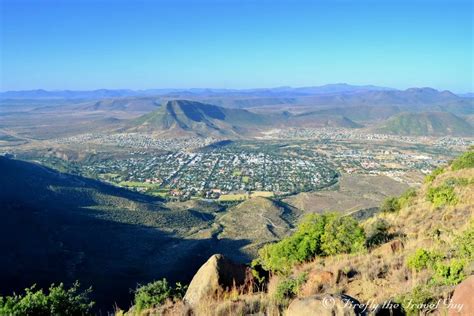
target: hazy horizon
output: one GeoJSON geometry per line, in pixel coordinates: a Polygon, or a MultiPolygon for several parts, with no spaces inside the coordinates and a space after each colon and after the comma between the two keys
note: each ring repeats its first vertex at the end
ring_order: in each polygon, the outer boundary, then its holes
{"type": "Polygon", "coordinates": [[[323,85],[328,83],[347,82],[356,85],[373,85],[404,89],[411,87],[428,87],[460,93],[473,92],[472,26],[473,14],[471,1],[369,1],[290,1],[155,1],[67,1],[1,0],[2,27],[0,33],[1,56],[0,91],[41,89],[50,90],[143,89],[168,88],[186,89],[193,88],[237,89],[288,86],[298,87],[323,85]]]}
{"type": "Polygon", "coordinates": [[[102,87],[91,89],[51,89],[37,88],[13,90],[0,90],[0,93],[12,92],[35,91],[57,92],[68,91],[75,92],[98,91],[102,90],[111,91],[129,90],[136,92],[158,90],[167,91],[167,90],[179,92],[180,91],[200,90],[244,91],[262,90],[283,89],[295,89],[314,88],[330,86],[346,85],[352,87],[368,87],[381,88],[389,90],[395,90],[402,91],[410,89],[434,89],[441,92],[444,91],[448,91],[458,95],[474,93],[474,89],[465,91],[457,91],[441,88],[439,89],[428,86],[410,86],[399,88],[383,86],[375,84],[355,84],[342,82],[340,83],[328,83],[320,85],[291,86],[287,85],[264,87],[246,87],[242,88],[224,87],[164,87],[138,88],[134,89],[125,87],[110,88],[106,87],[102,87]]]}

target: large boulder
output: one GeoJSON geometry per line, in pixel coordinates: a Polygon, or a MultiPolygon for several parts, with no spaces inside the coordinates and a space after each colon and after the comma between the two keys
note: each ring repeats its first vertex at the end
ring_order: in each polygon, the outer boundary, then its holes
{"type": "Polygon", "coordinates": [[[456,286],[456,287],[449,305],[448,306],[448,315],[451,316],[470,315],[474,315],[474,275],[472,275],[456,286]]]}
{"type": "Polygon", "coordinates": [[[207,262],[199,269],[191,281],[184,297],[184,301],[189,305],[193,306],[208,298],[215,297],[220,293],[227,291],[235,287],[239,290],[245,283],[247,269],[245,265],[237,264],[229,260],[220,254],[215,254],[209,258],[207,262]]]}
{"type": "Polygon", "coordinates": [[[324,294],[320,295],[315,295],[304,298],[298,298],[292,301],[285,314],[287,316],[305,316],[309,315],[328,316],[356,316],[365,315],[364,307],[355,299],[347,295],[331,294],[324,294]]]}

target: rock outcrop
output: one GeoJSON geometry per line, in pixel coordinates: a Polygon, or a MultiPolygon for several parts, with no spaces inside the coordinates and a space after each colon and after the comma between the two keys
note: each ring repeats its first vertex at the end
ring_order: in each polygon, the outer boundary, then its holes
{"type": "Polygon", "coordinates": [[[292,301],[285,314],[287,316],[305,316],[309,315],[328,316],[357,316],[366,315],[363,306],[355,299],[347,295],[327,294],[323,294],[321,295],[315,295],[304,298],[298,298],[292,301]]]}
{"type": "Polygon", "coordinates": [[[216,297],[218,294],[231,289],[235,286],[238,289],[245,284],[247,267],[245,265],[237,264],[229,260],[222,255],[216,254],[209,258],[207,262],[199,269],[193,278],[184,297],[184,301],[191,306],[194,306],[207,298],[216,297]]]}
{"type": "Polygon", "coordinates": [[[474,275],[472,275],[466,279],[458,285],[455,289],[452,299],[450,303],[453,308],[449,308],[448,314],[449,316],[474,315],[474,275]]]}

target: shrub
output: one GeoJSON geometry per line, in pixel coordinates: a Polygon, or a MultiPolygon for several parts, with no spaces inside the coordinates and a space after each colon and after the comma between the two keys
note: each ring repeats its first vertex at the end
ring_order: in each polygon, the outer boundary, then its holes
{"type": "Polygon", "coordinates": [[[259,252],[259,261],[263,268],[268,271],[287,273],[294,264],[308,260],[317,254],[321,254],[321,237],[324,232],[324,228],[330,215],[326,215],[308,214],[298,227],[294,234],[276,243],[264,246],[259,252]]]}
{"type": "Polygon", "coordinates": [[[325,227],[324,233],[321,237],[321,249],[325,255],[333,255],[341,253],[350,253],[359,251],[363,249],[365,244],[365,234],[363,229],[359,225],[357,221],[351,217],[337,217],[327,223],[325,227]]]}
{"type": "Polygon", "coordinates": [[[381,206],[381,211],[384,212],[395,212],[399,211],[401,207],[397,197],[387,197],[383,202],[381,206]]]}
{"type": "Polygon", "coordinates": [[[439,260],[441,256],[433,251],[429,251],[424,249],[418,249],[416,252],[408,257],[406,262],[408,267],[417,271],[420,271],[432,265],[438,260],[439,260]]]}
{"type": "Polygon", "coordinates": [[[432,187],[428,189],[427,196],[427,200],[431,202],[436,207],[447,205],[455,205],[458,201],[457,197],[452,186],[445,184],[437,187],[432,187]]]}
{"type": "Polygon", "coordinates": [[[428,286],[424,286],[418,285],[410,292],[401,296],[397,301],[399,301],[407,315],[421,315],[421,312],[430,310],[434,309],[436,304],[436,300],[433,296],[432,292],[428,286]]]}
{"type": "Polygon", "coordinates": [[[444,172],[444,168],[440,167],[439,167],[435,169],[429,175],[425,177],[425,183],[432,183],[436,177],[444,172]]]}
{"type": "Polygon", "coordinates": [[[174,292],[173,288],[169,285],[166,279],[162,279],[145,285],[139,286],[135,291],[135,295],[134,300],[135,308],[139,311],[144,309],[151,308],[158,306],[162,304],[168,299],[174,298],[174,292]]]}
{"type": "Polygon", "coordinates": [[[175,286],[173,289],[173,298],[178,299],[183,299],[188,287],[187,285],[181,283],[181,282],[177,282],[176,281],[175,286]]]}
{"type": "Polygon", "coordinates": [[[447,285],[455,285],[461,282],[465,277],[464,271],[465,261],[458,259],[452,259],[451,261],[445,264],[443,263],[439,263],[435,265],[435,277],[434,279],[436,283],[447,285]]]}
{"type": "Polygon", "coordinates": [[[411,188],[407,190],[398,198],[399,207],[402,208],[408,206],[416,195],[416,190],[412,188],[411,188]]]}
{"type": "Polygon", "coordinates": [[[451,163],[451,168],[453,171],[468,168],[474,168],[474,150],[469,150],[471,151],[466,152],[456,159],[451,163]]]}
{"type": "Polygon", "coordinates": [[[285,274],[291,270],[292,266],[298,263],[310,260],[317,255],[331,255],[344,252],[352,252],[357,251],[363,248],[365,243],[365,233],[354,218],[331,213],[321,215],[313,214],[308,215],[301,223],[298,227],[295,233],[279,242],[264,246],[259,252],[258,262],[266,270],[285,274]]]}
{"type": "Polygon", "coordinates": [[[462,258],[469,260],[474,260],[474,220],[471,220],[470,224],[467,230],[466,230],[455,238],[454,244],[456,255],[462,258]]]}
{"type": "Polygon", "coordinates": [[[91,310],[95,302],[88,300],[92,290],[91,288],[79,293],[80,284],[76,281],[71,288],[65,289],[62,282],[57,287],[53,284],[50,286],[48,294],[44,293],[42,289],[37,290],[35,285],[26,289],[24,295],[16,295],[4,297],[0,297],[0,315],[32,315],[36,316],[49,315],[92,315],[91,310]]]}
{"type": "Polygon", "coordinates": [[[367,230],[367,234],[366,245],[367,247],[371,247],[379,245],[386,242],[390,240],[392,236],[388,232],[388,231],[390,227],[389,223],[385,220],[381,219],[377,219],[376,221],[371,224],[367,230]]]}
{"type": "Polygon", "coordinates": [[[252,275],[254,278],[257,289],[263,289],[263,287],[265,287],[268,277],[268,272],[265,271],[260,263],[259,258],[252,260],[251,265],[251,271],[252,275]]]}
{"type": "Polygon", "coordinates": [[[306,282],[308,274],[304,273],[299,275],[299,276],[295,278],[291,277],[286,278],[278,283],[275,294],[275,298],[278,303],[283,303],[287,299],[291,298],[297,295],[301,286],[306,282]]]}

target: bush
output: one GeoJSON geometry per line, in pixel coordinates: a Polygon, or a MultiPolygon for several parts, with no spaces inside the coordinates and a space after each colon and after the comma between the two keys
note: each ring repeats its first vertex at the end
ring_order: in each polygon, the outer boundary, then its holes
{"type": "Polygon", "coordinates": [[[384,212],[396,212],[400,210],[400,204],[397,197],[386,197],[381,206],[381,211],[384,212]]]}
{"type": "Polygon", "coordinates": [[[456,259],[452,259],[451,261],[445,264],[443,263],[439,263],[435,265],[435,277],[434,279],[436,283],[447,285],[456,285],[464,280],[465,276],[464,272],[465,262],[464,260],[456,259]]]}
{"type": "Polygon", "coordinates": [[[466,152],[456,159],[451,163],[451,168],[453,171],[468,168],[474,168],[474,150],[469,150],[471,151],[466,152]]]}
{"type": "Polygon", "coordinates": [[[428,267],[433,265],[436,261],[440,259],[440,255],[432,251],[428,251],[424,249],[418,249],[416,252],[408,257],[406,262],[408,267],[417,271],[420,271],[427,268],[428,267]]]}
{"type": "Polygon", "coordinates": [[[359,225],[357,221],[351,217],[337,217],[330,221],[326,224],[324,233],[321,237],[321,249],[325,255],[333,255],[341,253],[350,253],[357,252],[365,248],[365,234],[363,229],[359,225]]]}
{"type": "Polygon", "coordinates": [[[425,183],[432,183],[436,177],[444,172],[444,168],[440,167],[439,167],[435,169],[429,175],[425,177],[425,183]]]}
{"type": "Polygon", "coordinates": [[[385,220],[381,219],[377,219],[374,223],[371,224],[367,230],[367,234],[366,245],[368,247],[373,247],[379,245],[388,241],[392,238],[392,235],[388,233],[388,231],[390,227],[389,223],[385,220]]]}
{"type": "Polygon", "coordinates": [[[276,243],[264,246],[259,252],[259,262],[265,270],[270,271],[285,273],[289,272],[294,264],[308,260],[317,254],[321,254],[321,237],[324,232],[324,228],[328,219],[329,215],[308,214],[300,224],[294,234],[276,243]]]}
{"type": "Polygon", "coordinates": [[[365,238],[363,230],[358,224],[356,220],[351,217],[337,215],[332,213],[322,215],[310,214],[304,219],[298,227],[295,233],[279,242],[267,245],[260,249],[259,254],[258,262],[266,270],[285,274],[291,270],[292,266],[298,263],[310,260],[317,255],[330,255],[338,253],[358,251],[364,247],[365,238]]]}
{"type": "Polygon", "coordinates": [[[162,279],[139,287],[135,291],[135,295],[134,302],[135,308],[139,311],[144,309],[153,308],[163,304],[167,299],[182,299],[188,286],[184,286],[180,283],[176,283],[174,288],[169,285],[166,279],[162,279]]]}
{"type": "Polygon", "coordinates": [[[381,212],[397,212],[402,208],[408,206],[413,199],[416,195],[416,190],[411,188],[407,190],[399,197],[387,197],[383,202],[380,208],[381,212]]]}
{"type": "Polygon", "coordinates": [[[304,273],[295,278],[291,277],[286,278],[278,283],[275,294],[275,298],[278,303],[284,303],[286,299],[292,298],[297,295],[301,286],[306,282],[308,274],[304,273]]]}
{"type": "Polygon", "coordinates": [[[398,203],[400,208],[403,208],[409,205],[416,196],[416,190],[412,188],[411,188],[407,190],[398,198],[398,203]]]}
{"type": "Polygon", "coordinates": [[[433,296],[432,292],[429,287],[425,286],[418,285],[409,293],[403,295],[398,299],[407,315],[421,315],[423,311],[427,311],[435,308],[436,300],[433,296]],[[430,304],[433,308],[429,308],[430,304]]]}
{"type": "Polygon", "coordinates": [[[95,302],[88,300],[92,290],[91,288],[79,293],[80,284],[76,281],[71,288],[65,289],[62,282],[56,287],[53,283],[49,289],[49,293],[45,294],[42,289],[37,290],[35,285],[26,289],[24,295],[16,295],[4,297],[0,297],[0,315],[30,315],[34,316],[51,315],[92,315],[91,310],[95,302]]]}
{"type": "Polygon", "coordinates": [[[427,196],[427,200],[431,202],[436,207],[440,207],[446,205],[455,205],[458,201],[456,194],[455,194],[453,186],[446,184],[436,187],[432,187],[428,189],[427,196]]]}
{"type": "Polygon", "coordinates": [[[469,260],[474,260],[474,220],[471,220],[470,224],[467,230],[455,238],[454,244],[456,255],[462,258],[469,260]]]}

